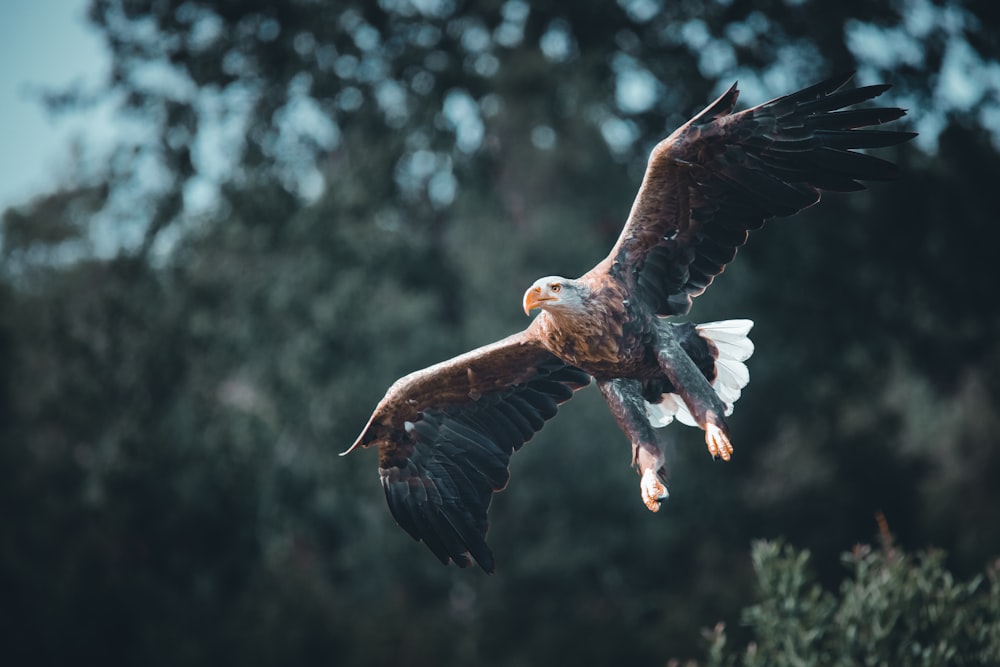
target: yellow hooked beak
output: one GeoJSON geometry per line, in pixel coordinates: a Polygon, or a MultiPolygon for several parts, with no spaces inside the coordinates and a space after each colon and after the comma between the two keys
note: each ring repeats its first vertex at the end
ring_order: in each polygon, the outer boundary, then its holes
{"type": "Polygon", "coordinates": [[[526,291],[523,300],[523,308],[526,315],[529,315],[532,309],[540,308],[542,303],[557,300],[557,297],[548,295],[542,296],[542,288],[539,286],[534,286],[526,291]]]}

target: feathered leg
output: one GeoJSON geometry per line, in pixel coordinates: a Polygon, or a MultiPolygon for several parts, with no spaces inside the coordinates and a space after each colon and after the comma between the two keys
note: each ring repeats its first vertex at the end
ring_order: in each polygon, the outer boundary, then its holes
{"type": "Polygon", "coordinates": [[[646,416],[646,404],[642,395],[642,386],[639,381],[628,379],[614,379],[607,381],[599,381],[598,385],[612,413],[623,432],[630,438],[633,448],[633,465],[637,467],[641,477],[640,487],[642,499],[647,508],[654,512],[659,510],[660,502],[669,496],[665,481],[664,457],[656,441],[655,433],[646,416]]]}
{"type": "Polygon", "coordinates": [[[707,447],[712,456],[730,460],[733,449],[728,436],[728,427],[724,418],[726,407],[716,391],[684,350],[678,337],[678,329],[664,322],[657,330],[657,358],[664,373],[673,385],[676,393],[680,396],[698,425],[705,430],[705,439],[707,447]]]}

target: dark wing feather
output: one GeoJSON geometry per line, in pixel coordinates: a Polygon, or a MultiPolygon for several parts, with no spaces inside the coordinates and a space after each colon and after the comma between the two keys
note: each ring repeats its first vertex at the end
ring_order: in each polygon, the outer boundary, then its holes
{"type": "Polygon", "coordinates": [[[590,375],[561,361],[543,349],[531,333],[524,332],[402,378],[391,387],[353,447],[378,445],[380,460],[380,474],[388,505],[397,522],[415,539],[422,540],[443,563],[452,561],[462,567],[470,565],[469,555],[488,573],[494,570],[494,558],[485,541],[488,509],[493,493],[504,488],[509,480],[509,456],[531,438],[573,393],[590,382],[590,375]]]}
{"type": "Polygon", "coordinates": [[[689,311],[692,297],[700,295],[746,242],[749,231],[760,228],[766,218],[791,215],[818,202],[822,190],[849,192],[865,188],[858,180],[888,180],[897,174],[893,163],[852,150],[892,146],[916,136],[909,132],[855,129],[896,120],[906,112],[895,108],[845,108],[877,97],[890,86],[880,85],[839,90],[852,77],[848,73],[744,111],[732,114],[738,93],[735,85],[711,105],[653,149],[642,185],[625,227],[609,257],[594,271],[610,271],[659,315],[683,315],[689,311]]]}

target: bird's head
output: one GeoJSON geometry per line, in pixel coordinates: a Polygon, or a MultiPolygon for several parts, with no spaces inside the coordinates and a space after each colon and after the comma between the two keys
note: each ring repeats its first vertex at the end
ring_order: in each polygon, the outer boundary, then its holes
{"type": "Polygon", "coordinates": [[[531,310],[538,308],[550,311],[579,311],[584,309],[584,298],[588,291],[586,285],[577,280],[568,279],[558,276],[549,276],[537,280],[525,293],[523,299],[523,307],[526,314],[530,314],[531,310]]]}

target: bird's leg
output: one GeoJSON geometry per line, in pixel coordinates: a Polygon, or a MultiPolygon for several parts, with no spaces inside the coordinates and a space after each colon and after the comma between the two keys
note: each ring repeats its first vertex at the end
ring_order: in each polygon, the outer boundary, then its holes
{"type": "Polygon", "coordinates": [[[657,327],[657,356],[659,364],[699,426],[705,430],[705,441],[710,454],[726,461],[730,460],[733,450],[728,434],[728,426],[724,420],[725,406],[715,390],[681,346],[673,327],[665,325],[657,327]]]}
{"type": "Polygon", "coordinates": [[[663,454],[656,442],[655,433],[648,420],[640,381],[625,379],[616,379],[607,381],[599,381],[598,385],[612,413],[623,432],[631,439],[633,450],[632,462],[641,475],[640,489],[643,502],[649,510],[655,512],[659,510],[660,502],[668,497],[669,493],[665,484],[666,473],[663,454]]]}
{"type": "Polygon", "coordinates": [[[721,458],[725,461],[730,461],[733,450],[733,447],[725,429],[725,422],[721,422],[722,426],[715,424],[715,413],[710,411],[708,414],[712,420],[705,424],[705,438],[707,447],[711,455],[715,457],[721,458]]]}
{"type": "Polygon", "coordinates": [[[654,454],[649,448],[641,446],[637,443],[633,443],[633,465],[636,466],[641,475],[640,490],[642,501],[651,512],[658,512],[661,502],[669,497],[668,489],[661,479],[665,476],[665,468],[662,454],[657,446],[654,454]]]}

